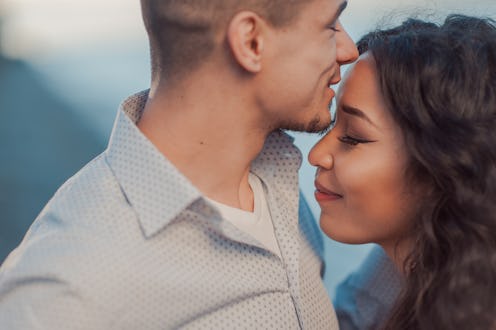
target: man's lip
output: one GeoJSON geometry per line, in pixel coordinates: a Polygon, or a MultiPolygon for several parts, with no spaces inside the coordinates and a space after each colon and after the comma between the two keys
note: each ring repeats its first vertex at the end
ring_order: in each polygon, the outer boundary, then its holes
{"type": "Polygon", "coordinates": [[[335,96],[336,94],[334,90],[335,89],[329,88],[328,87],[329,94],[330,92],[331,102],[332,100],[335,96]]]}
{"type": "Polygon", "coordinates": [[[343,196],[326,188],[322,186],[319,182],[315,181],[315,183],[316,191],[320,193],[338,198],[342,198],[343,196]]]}
{"type": "Polygon", "coordinates": [[[329,86],[335,85],[339,83],[341,80],[341,76],[340,72],[336,72],[329,80],[328,82],[329,86]]]}

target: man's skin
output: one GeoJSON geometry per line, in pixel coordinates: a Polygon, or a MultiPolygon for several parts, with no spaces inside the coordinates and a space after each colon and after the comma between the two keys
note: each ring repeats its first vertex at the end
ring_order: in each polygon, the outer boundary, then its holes
{"type": "Polygon", "coordinates": [[[335,93],[327,87],[340,81],[340,66],[354,61],[357,57],[357,50],[353,42],[340,24],[338,18],[347,3],[343,0],[316,0],[304,6],[296,21],[284,29],[274,28],[254,12],[242,11],[233,17],[225,31],[218,31],[216,47],[210,56],[197,68],[178,79],[169,80],[158,72],[153,75],[148,101],[138,127],[173,164],[205,195],[224,204],[245,210],[253,210],[253,194],[248,183],[250,165],[260,152],[268,135],[278,128],[313,132],[324,130],[329,126],[331,119],[328,107],[335,93]],[[227,40],[227,48],[222,41],[227,40]]]}

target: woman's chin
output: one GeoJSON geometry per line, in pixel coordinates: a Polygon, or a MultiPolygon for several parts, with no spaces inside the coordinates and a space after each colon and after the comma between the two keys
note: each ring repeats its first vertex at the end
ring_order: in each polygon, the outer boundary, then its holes
{"type": "Polygon", "coordinates": [[[323,222],[321,217],[320,225],[321,229],[326,236],[335,241],[346,244],[362,244],[373,243],[371,239],[363,236],[364,235],[355,230],[348,228],[344,228],[344,226],[340,226],[336,224],[330,224],[327,222],[323,222]]]}

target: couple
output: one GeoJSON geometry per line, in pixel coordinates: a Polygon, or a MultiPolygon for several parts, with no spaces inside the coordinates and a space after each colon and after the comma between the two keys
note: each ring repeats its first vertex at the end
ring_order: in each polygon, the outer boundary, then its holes
{"type": "Polygon", "coordinates": [[[245,328],[296,329],[338,329],[338,318],[342,329],[489,329],[494,326],[495,254],[495,207],[496,171],[493,127],[496,119],[496,31],[492,22],[464,17],[450,17],[442,27],[412,19],[392,30],[372,32],[361,40],[356,48],[338,20],[347,3],[340,0],[202,1],[142,0],[142,13],[150,41],[152,69],[151,90],[130,97],[121,106],[107,150],[62,186],[34,223],[19,247],[11,253],[0,270],[0,324],[7,329],[226,329],[245,328]],[[385,251],[356,276],[370,279],[340,286],[335,312],[321,281],[323,270],[321,237],[305,201],[299,194],[297,173],[302,157],[282,129],[313,132],[325,131],[332,123],[332,128],[311,151],[309,161],[317,167],[316,197],[321,207],[320,227],[330,238],[349,243],[378,242],[385,251]],[[356,60],[338,92],[336,118],[332,118],[328,108],[335,92],[328,86],[341,81],[340,66],[356,60]],[[402,290],[399,294],[388,280],[401,275],[402,290]]]}

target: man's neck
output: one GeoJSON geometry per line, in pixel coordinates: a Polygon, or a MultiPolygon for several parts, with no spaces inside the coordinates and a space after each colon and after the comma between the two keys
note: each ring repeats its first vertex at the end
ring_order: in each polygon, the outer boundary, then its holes
{"type": "Polygon", "coordinates": [[[248,175],[251,163],[260,152],[269,132],[263,129],[257,114],[246,99],[229,88],[224,89],[215,82],[207,83],[191,79],[187,84],[174,88],[152,89],[142,117],[137,126],[152,142],[194,185],[208,197],[228,205],[247,210],[253,210],[253,194],[248,183],[248,175]]]}

